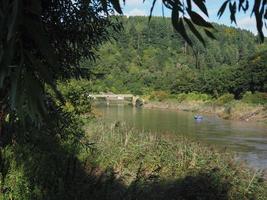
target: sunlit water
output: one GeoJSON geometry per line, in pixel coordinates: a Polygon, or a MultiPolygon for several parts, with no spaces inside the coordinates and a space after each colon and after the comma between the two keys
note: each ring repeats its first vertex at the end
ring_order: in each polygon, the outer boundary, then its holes
{"type": "Polygon", "coordinates": [[[251,167],[263,169],[267,168],[267,125],[257,123],[223,120],[215,116],[208,115],[201,121],[196,121],[194,118],[195,113],[168,110],[154,109],[140,109],[124,105],[111,105],[109,106],[98,106],[97,110],[102,113],[103,119],[108,122],[122,121],[129,125],[142,130],[151,131],[163,134],[167,132],[172,132],[173,134],[186,135],[205,142],[210,143],[219,148],[227,148],[232,150],[237,153],[239,159],[246,161],[251,167]]]}

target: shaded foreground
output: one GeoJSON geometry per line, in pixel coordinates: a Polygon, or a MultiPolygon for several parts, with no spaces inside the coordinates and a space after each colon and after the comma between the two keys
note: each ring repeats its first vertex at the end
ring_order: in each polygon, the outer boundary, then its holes
{"type": "MultiPolygon", "coordinates": [[[[103,169],[107,169],[107,172],[102,171],[99,176],[100,180],[108,174],[113,178],[110,184],[105,181],[106,188],[104,199],[190,199],[267,199],[267,189],[260,173],[254,172],[250,170],[240,163],[236,163],[233,156],[230,153],[224,152],[219,153],[210,147],[203,147],[202,144],[188,140],[187,138],[168,135],[163,136],[147,133],[140,133],[120,123],[109,125],[90,123],[87,133],[90,140],[95,142],[96,149],[92,152],[89,160],[95,161],[89,165],[95,165],[103,169]]],[[[97,198],[98,193],[95,193],[97,198]]]]}
{"type": "MultiPolygon", "coordinates": [[[[201,199],[205,200],[224,199],[253,199],[262,200],[267,199],[267,189],[261,174],[252,171],[239,164],[235,163],[232,155],[226,152],[220,153],[209,147],[204,147],[200,144],[184,138],[169,135],[161,136],[154,134],[138,132],[120,123],[106,125],[99,122],[89,121],[86,127],[86,137],[82,137],[76,142],[77,137],[70,135],[65,139],[63,135],[56,137],[43,133],[36,137],[29,138],[26,144],[13,144],[1,149],[0,162],[0,200],[11,199],[15,200],[46,199],[77,199],[81,200],[88,199],[117,199],[173,199],[182,200],[201,199]]],[[[68,126],[63,130],[80,132],[78,126],[68,126]]]]}

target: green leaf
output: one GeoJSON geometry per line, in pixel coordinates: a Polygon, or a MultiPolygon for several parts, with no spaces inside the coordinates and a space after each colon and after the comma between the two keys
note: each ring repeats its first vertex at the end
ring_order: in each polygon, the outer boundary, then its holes
{"type": "Polygon", "coordinates": [[[108,7],[107,0],[100,0],[103,8],[103,11],[107,13],[108,11],[108,7]]]}
{"type": "Polygon", "coordinates": [[[9,24],[8,28],[7,41],[9,41],[15,34],[17,26],[17,22],[19,18],[19,12],[21,9],[21,2],[20,0],[16,0],[12,3],[14,4],[12,7],[12,12],[10,17],[11,19],[8,24],[9,24]]]}
{"type": "Polygon", "coordinates": [[[264,10],[262,8],[260,11],[260,6],[261,0],[255,0],[255,1],[252,13],[254,13],[255,14],[256,22],[257,29],[259,37],[260,37],[261,42],[265,41],[264,40],[264,34],[262,30],[263,26],[263,21],[262,19],[264,10]]]}
{"type": "Polygon", "coordinates": [[[152,6],[150,10],[149,21],[151,20],[152,15],[155,4],[157,0],[153,0],[152,6]]]}
{"type": "Polygon", "coordinates": [[[205,20],[197,13],[193,11],[189,10],[187,10],[189,15],[191,19],[195,24],[200,26],[209,28],[213,28],[213,25],[205,20]]]}
{"type": "Polygon", "coordinates": [[[25,17],[24,22],[25,20],[24,24],[26,28],[30,38],[32,38],[41,54],[45,57],[48,62],[49,65],[54,67],[55,68],[59,67],[58,66],[57,60],[55,56],[55,54],[52,47],[51,46],[42,26],[42,22],[37,19],[32,19],[28,17],[25,17]]]}
{"type": "Polygon", "coordinates": [[[216,38],[213,34],[213,33],[206,29],[204,29],[205,32],[208,37],[212,39],[216,40],[216,38]]]}
{"type": "Polygon", "coordinates": [[[179,18],[179,6],[176,4],[175,4],[172,10],[172,18],[171,16],[173,26],[175,29],[184,39],[190,46],[192,46],[192,42],[188,36],[185,29],[182,19],[179,18]]]}
{"type": "Polygon", "coordinates": [[[64,102],[64,99],[62,95],[58,90],[55,84],[51,75],[52,73],[52,71],[40,61],[36,58],[29,52],[26,51],[25,53],[35,69],[38,73],[40,77],[40,79],[44,80],[44,82],[48,84],[53,90],[57,96],[58,99],[62,102],[64,102]]]}
{"type": "Polygon", "coordinates": [[[201,41],[204,46],[206,46],[205,41],[202,36],[199,32],[195,27],[193,24],[188,18],[184,17],[184,19],[188,25],[193,34],[201,41]]]}
{"type": "Polygon", "coordinates": [[[235,1],[232,5],[232,3],[229,4],[230,13],[232,14],[230,14],[231,24],[233,21],[236,25],[236,16],[235,18],[237,8],[236,3],[235,1]]]}
{"type": "Polygon", "coordinates": [[[239,0],[239,4],[238,9],[240,12],[241,8],[243,8],[243,2],[244,4],[245,0],[239,0]]]}
{"type": "Polygon", "coordinates": [[[231,0],[228,0],[224,2],[219,10],[217,14],[217,15],[220,19],[223,14],[225,10],[227,5],[230,1],[231,0]]]}
{"type": "Polygon", "coordinates": [[[110,0],[110,1],[114,8],[119,14],[123,14],[123,12],[122,12],[119,0],[110,0]]]}
{"type": "Polygon", "coordinates": [[[193,1],[203,13],[206,13],[204,14],[208,17],[209,16],[208,13],[205,3],[205,0],[193,0],[193,1]]]}

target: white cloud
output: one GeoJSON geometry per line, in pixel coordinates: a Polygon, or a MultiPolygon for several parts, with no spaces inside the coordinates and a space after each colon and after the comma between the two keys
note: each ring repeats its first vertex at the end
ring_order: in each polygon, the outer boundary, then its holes
{"type": "Polygon", "coordinates": [[[137,8],[134,8],[134,9],[130,11],[127,13],[125,14],[128,16],[143,16],[147,15],[145,11],[137,8]]]}
{"type": "Polygon", "coordinates": [[[244,29],[252,31],[255,34],[257,34],[256,26],[256,22],[254,17],[247,17],[243,18],[237,21],[237,23],[238,27],[244,29]]]}
{"type": "Polygon", "coordinates": [[[256,26],[255,18],[247,17],[244,18],[238,21],[238,24],[243,27],[249,27],[256,26]]]}
{"type": "MultiPolygon", "coordinates": [[[[256,20],[254,16],[250,17],[245,17],[239,20],[237,20],[237,27],[242,28],[240,29],[245,29],[250,31],[256,35],[258,34],[258,32],[256,26],[256,20]]],[[[265,26],[263,26],[263,32],[266,37],[267,35],[267,30],[265,26]]]]}

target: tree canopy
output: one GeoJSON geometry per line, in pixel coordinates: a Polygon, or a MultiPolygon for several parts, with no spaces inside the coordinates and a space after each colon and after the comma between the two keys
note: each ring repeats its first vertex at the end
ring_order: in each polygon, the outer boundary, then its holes
{"type": "MultiPolygon", "coordinates": [[[[91,59],[95,59],[94,49],[102,42],[108,39],[107,31],[107,27],[119,28],[119,24],[109,21],[108,14],[112,11],[110,3],[105,8],[97,1],[91,1],[87,0],[79,1],[70,1],[66,0],[56,1],[51,1],[29,0],[25,1],[17,0],[2,0],[0,3],[0,20],[1,24],[0,45],[0,79],[1,113],[15,112],[21,118],[25,118],[28,114],[32,119],[43,118],[46,110],[45,106],[46,96],[44,90],[45,84],[52,88],[60,96],[56,89],[55,83],[58,78],[63,77],[73,77],[81,74],[81,69],[78,65],[79,60],[83,57],[91,59]]],[[[4,116],[0,119],[2,124],[4,116]]]]}
{"type": "Polygon", "coordinates": [[[215,36],[219,39],[215,40],[208,40],[207,36],[203,38],[207,41],[205,47],[189,32],[189,36],[194,43],[193,49],[189,47],[180,35],[176,34],[172,27],[170,18],[154,17],[148,26],[147,24],[148,17],[125,17],[121,19],[124,29],[119,32],[110,31],[110,35],[116,39],[113,41],[105,42],[98,51],[99,59],[93,63],[88,60],[81,61],[81,65],[90,69],[91,79],[93,83],[93,88],[95,92],[111,91],[115,93],[132,93],[140,95],[145,94],[149,94],[154,91],[163,91],[174,94],[180,93],[197,92],[209,94],[216,97],[225,93],[233,93],[237,99],[246,91],[265,91],[264,84],[267,80],[264,57],[266,45],[257,43],[257,37],[250,32],[213,23],[213,26],[218,30],[215,36]],[[253,75],[254,79],[249,77],[253,75]]]}

